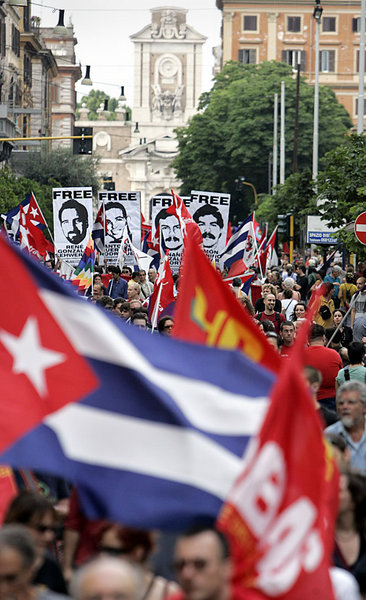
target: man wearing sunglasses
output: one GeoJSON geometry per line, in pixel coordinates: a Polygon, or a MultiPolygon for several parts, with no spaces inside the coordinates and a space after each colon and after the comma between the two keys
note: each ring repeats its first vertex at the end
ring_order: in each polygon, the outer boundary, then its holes
{"type": "Polygon", "coordinates": [[[174,554],[174,567],[177,580],[183,591],[173,596],[175,600],[228,600],[231,596],[230,584],[231,564],[227,542],[223,534],[213,528],[205,527],[197,527],[186,531],[177,541],[174,554]]]}

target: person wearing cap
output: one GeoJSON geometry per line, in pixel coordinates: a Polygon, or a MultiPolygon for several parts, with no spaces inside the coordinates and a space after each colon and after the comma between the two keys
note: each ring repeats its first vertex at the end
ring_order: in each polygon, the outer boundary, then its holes
{"type": "Polygon", "coordinates": [[[324,283],[332,283],[334,287],[333,291],[332,298],[334,302],[335,308],[339,308],[340,301],[338,297],[339,295],[339,289],[342,282],[341,279],[341,274],[342,270],[340,266],[334,265],[332,268],[331,273],[324,277],[324,283]]]}

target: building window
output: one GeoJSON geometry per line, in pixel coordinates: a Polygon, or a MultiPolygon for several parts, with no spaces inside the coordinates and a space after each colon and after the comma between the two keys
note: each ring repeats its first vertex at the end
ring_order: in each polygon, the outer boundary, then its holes
{"type": "Polygon", "coordinates": [[[12,26],[12,50],[15,55],[19,57],[20,55],[20,33],[18,29],[13,25],[12,26]]]}
{"type": "Polygon", "coordinates": [[[287,31],[290,32],[296,33],[301,31],[301,17],[299,16],[288,16],[287,19],[287,31]]]}
{"type": "MultiPolygon", "coordinates": [[[[355,114],[357,117],[358,113],[358,98],[356,98],[355,101],[355,114]]],[[[366,98],[364,101],[364,117],[366,113],[366,98]]]]}
{"type": "Polygon", "coordinates": [[[361,18],[359,17],[352,19],[352,31],[355,33],[360,33],[361,22],[361,18]]]}
{"type": "Polygon", "coordinates": [[[335,51],[333,50],[322,50],[321,52],[320,50],[319,63],[319,67],[321,72],[334,72],[335,70],[335,51]]]}
{"type": "Polygon", "coordinates": [[[306,71],[306,52],[299,50],[282,50],[282,61],[296,69],[299,62],[300,62],[300,71],[306,71]]]}
{"type": "Polygon", "coordinates": [[[238,54],[238,61],[244,64],[256,64],[257,60],[257,54],[256,49],[239,49],[238,54]]]}
{"type": "Polygon", "coordinates": [[[28,85],[30,87],[32,87],[32,62],[30,57],[26,54],[24,54],[24,70],[23,68],[24,83],[28,85]]]}
{"type": "Polygon", "coordinates": [[[5,20],[3,16],[1,16],[0,21],[0,55],[5,58],[6,48],[6,25],[5,20]]]}
{"type": "MultiPolygon", "coordinates": [[[[360,52],[361,51],[357,50],[356,55],[356,71],[358,74],[359,70],[359,64],[360,52]]],[[[366,50],[365,52],[365,66],[366,64],[366,50]]]]}
{"type": "Polygon", "coordinates": [[[323,17],[322,22],[322,31],[326,33],[331,32],[336,32],[336,17],[323,17]]]}
{"type": "Polygon", "coordinates": [[[243,20],[243,31],[257,31],[257,16],[255,15],[244,15],[243,20]]]}

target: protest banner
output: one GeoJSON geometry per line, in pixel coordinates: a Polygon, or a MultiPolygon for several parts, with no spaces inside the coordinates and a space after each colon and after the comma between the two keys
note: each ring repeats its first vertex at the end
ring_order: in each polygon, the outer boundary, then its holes
{"type": "MultiPolygon", "coordinates": [[[[104,256],[110,264],[114,265],[118,264],[118,254],[122,239],[125,226],[127,225],[128,234],[134,246],[139,249],[141,248],[141,216],[140,207],[141,203],[140,192],[116,191],[108,191],[104,190],[98,193],[98,205],[104,203],[104,212],[106,224],[106,232],[105,239],[104,256]]],[[[135,259],[131,250],[125,258],[125,264],[130,265],[135,265],[135,259]]]]}
{"type": "MultiPolygon", "coordinates": [[[[157,195],[152,198],[152,239],[153,239],[159,234],[161,249],[161,253],[165,254],[168,249],[169,253],[169,263],[172,274],[176,273],[179,271],[184,244],[183,237],[178,217],[173,214],[170,214],[167,210],[173,203],[172,195],[157,195]]],[[[182,197],[183,201],[186,204],[189,198],[182,197]]]]}
{"type": "Polygon", "coordinates": [[[61,259],[66,260],[71,266],[77,266],[84,252],[93,224],[93,212],[92,208],[93,194],[91,187],[70,187],[68,188],[54,188],[52,193],[53,201],[54,234],[55,240],[55,252],[61,259]]]}
{"type": "Polygon", "coordinates": [[[207,191],[191,191],[191,196],[189,202],[185,204],[201,230],[203,243],[203,248],[210,261],[215,261],[216,265],[220,265],[219,257],[223,253],[226,243],[226,234],[229,220],[230,198],[230,194],[219,193],[207,191]]]}

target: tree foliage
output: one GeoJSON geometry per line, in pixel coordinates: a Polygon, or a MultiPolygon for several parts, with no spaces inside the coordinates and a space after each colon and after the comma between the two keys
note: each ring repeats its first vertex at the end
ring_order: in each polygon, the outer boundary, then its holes
{"type": "Polygon", "coordinates": [[[97,168],[98,160],[94,157],[90,156],[74,155],[71,149],[57,149],[55,150],[29,153],[22,169],[22,175],[27,178],[31,178],[44,185],[53,185],[56,180],[61,187],[92,186],[95,193],[99,187],[99,181],[97,173],[97,168]]]}
{"type": "Polygon", "coordinates": [[[42,184],[35,180],[23,177],[17,177],[7,165],[0,172],[0,213],[4,214],[24,200],[29,193],[34,193],[46,220],[52,230],[53,227],[52,204],[52,189],[53,185],[61,185],[56,181],[46,184],[42,184]]]}
{"type": "MultiPolygon", "coordinates": [[[[264,62],[257,65],[245,65],[235,62],[228,62],[217,77],[211,91],[202,95],[200,101],[200,112],[194,116],[188,126],[177,130],[179,153],[173,163],[177,176],[184,182],[181,191],[184,195],[192,189],[207,189],[235,193],[235,179],[242,175],[261,192],[267,189],[268,160],[273,144],[274,92],[280,93],[281,80],[286,82],[286,174],[291,173],[295,117],[296,82],[291,68],[284,63],[264,62]]],[[[346,110],[338,102],[331,88],[320,86],[319,129],[319,157],[341,143],[352,122],[346,110]]],[[[302,77],[300,85],[298,153],[298,167],[300,171],[310,167],[312,158],[313,116],[313,89],[302,77]]]]}
{"type": "Polygon", "coordinates": [[[353,231],[353,223],[358,215],[366,210],[366,137],[362,135],[352,134],[337,148],[327,153],[322,162],[322,168],[318,180],[318,189],[321,200],[321,207],[323,214],[323,219],[329,221],[332,226],[342,228],[338,236],[349,251],[356,252],[358,256],[366,258],[366,250],[357,240],[353,231]]]}
{"type": "Polygon", "coordinates": [[[112,98],[102,90],[96,90],[92,89],[89,94],[82,97],[81,102],[77,102],[77,109],[76,116],[78,120],[80,118],[80,114],[79,110],[84,102],[89,110],[88,119],[93,121],[98,119],[98,115],[97,111],[102,103],[103,105],[105,100],[108,100],[108,111],[111,113],[107,116],[106,120],[111,121],[116,121],[117,115],[115,111],[118,106],[118,101],[116,98],[112,98]]]}

